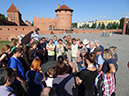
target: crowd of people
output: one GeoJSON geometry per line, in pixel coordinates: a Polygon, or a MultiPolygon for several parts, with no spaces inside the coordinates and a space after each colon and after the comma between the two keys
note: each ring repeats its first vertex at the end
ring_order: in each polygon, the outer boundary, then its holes
{"type": "Polygon", "coordinates": [[[86,39],[82,40],[78,38],[71,37],[71,35],[65,36],[63,38],[59,38],[55,35],[54,34],[53,38],[41,37],[38,32],[37,28],[34,33],[31,36],[30,42],[27,44],[21,44],[20,45],[19,40],[15,39],[12,41],[14,42],[13,46],[7,45],[5,45],[2,49],[2,53],[0,56],[0,96],[97,96],[99,93],[99,96],[115,96],[116,84],[116,79],[115,75],[118,69],[118,57],[116,53],[116,49],[115,45],[105,49],[104,48],[100,43],[98,40],[89,41],[86,39]],[[56,63],[55,67],[50,67],[46,73],[43,73],[43,70],[41,69],[41,65],[47,63],[45,62],[50,62],[51,60],[51,64],[55,62],[57,62],[56,63]]]}

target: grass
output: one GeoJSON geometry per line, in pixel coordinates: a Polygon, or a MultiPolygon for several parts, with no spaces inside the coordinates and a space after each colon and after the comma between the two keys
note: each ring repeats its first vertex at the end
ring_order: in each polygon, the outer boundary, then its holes
{"type": "Polygon", "coordinates": [[[4,45],[7,45],[11,43],[11,41],[0,41],[0,51],[2,49],[4,45]]]}

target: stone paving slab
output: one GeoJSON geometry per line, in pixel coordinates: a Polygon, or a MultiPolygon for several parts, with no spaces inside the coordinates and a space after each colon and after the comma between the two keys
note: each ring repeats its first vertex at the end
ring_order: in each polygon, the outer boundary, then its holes
{"type": "MultiPolygon", "coordinates": [[[[90,40],[88,41],[95,40],[99,40],[100,44],[104,46],[104,48],[108,48],[113,45],[114,46],[118,47],[117,48],[117,51],[119,64],[119,68],[116,74],[117,83],[116,90],[116,96],[129,96],[129,81],[128,83],[129,79],[129,69],[127,68],[127,64],[129,60],[129,35],[114,34],[113,33],[111,37],[103,37],[99,36],[102,34],[98,33],[84,33],[79,34],[70,34],[72,37],[76,38],[80,38],[81,40],[86,39],[90,40]]],[[[56,34],[56,35],[58,39],[61,38],[62,40],[63,36],[67,36],[68,34],[56,34]]],[[[41,35],[45,37],[51,38],[55,35],[41,35]]]]}

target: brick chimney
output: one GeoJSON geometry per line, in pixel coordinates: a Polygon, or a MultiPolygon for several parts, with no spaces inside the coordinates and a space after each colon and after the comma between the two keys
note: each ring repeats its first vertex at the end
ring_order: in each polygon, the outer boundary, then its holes
{"type": "Polygon", "coordinates": [[[60,6],[60,4],[58,4],[58,9],[60,6]]]}
{"type": "Polygon", "coordinates": [[[18,10],[18,7],[15,8],[18,10]]]}

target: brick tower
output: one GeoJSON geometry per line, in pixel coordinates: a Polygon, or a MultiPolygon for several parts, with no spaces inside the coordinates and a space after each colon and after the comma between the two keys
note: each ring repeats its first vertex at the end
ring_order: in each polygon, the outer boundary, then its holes
{"type": "Polygon", "coordinates": [[[18,26],[22,25],[26,25],[25,24],[22,20],[21,18],[21,14],[18,10],[18,8],[13,5],[15,4],[12,4],[8,10],[7,9],[8,21],[15,22],[18,26]]]}
{"type": "Polygon", "coordinates": [[[72,12],[74,11],[67,6],[65,5],[59,6],[61,5],[58,5],[58,9],[55,10],[57,18],[56,27],[55,29],[59,29],[70,30],[72,29],[72,12]]]}

